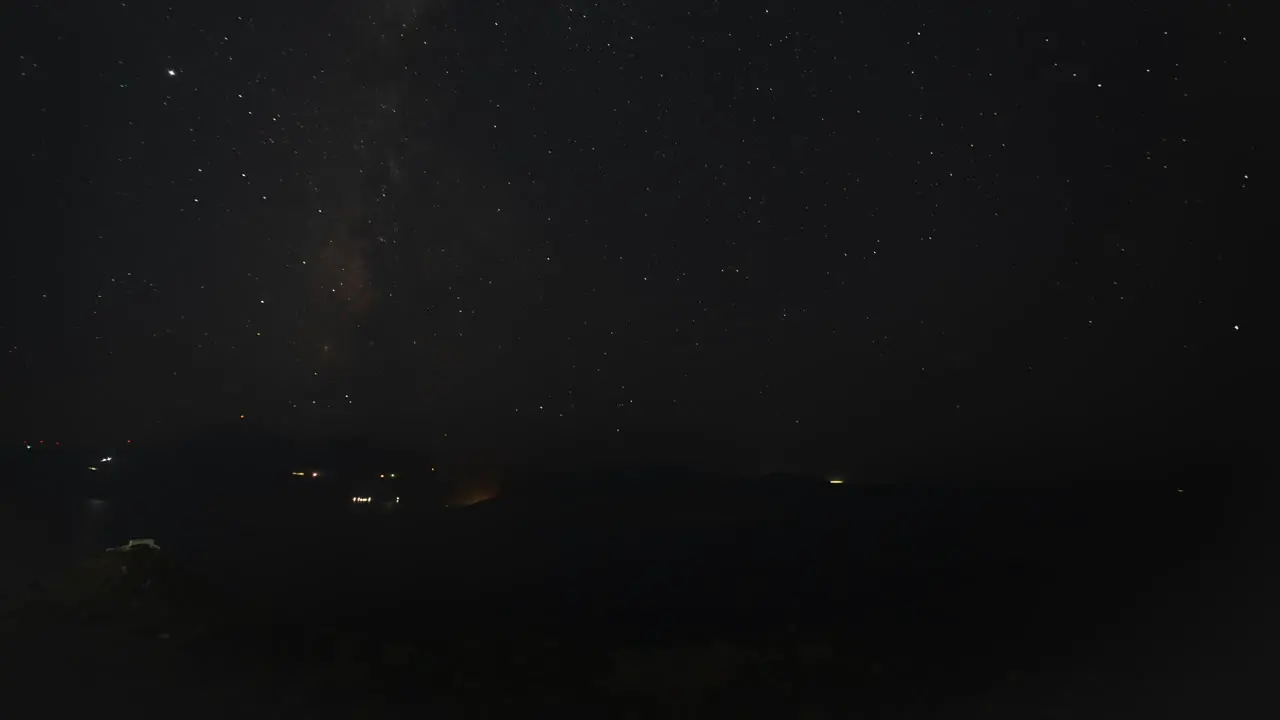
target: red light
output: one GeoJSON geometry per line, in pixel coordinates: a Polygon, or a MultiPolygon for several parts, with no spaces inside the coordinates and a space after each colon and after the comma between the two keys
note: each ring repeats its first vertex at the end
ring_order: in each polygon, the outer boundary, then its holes
{"type": "Polygon", "coordinates": [[[126,440],[127,443],[131,443],[133,441],[129,440],[126,440]]]}
{"type": "Polygon", "coordinates": [[[60,445],[60,441],[55,441],[55,445],[60,445]]]}
{"type": "Polygon", "coordinates": [[[40,442],[38,443],[43,444],[44,442],[44,440],[42,439],[38,441],[40,442]]]}

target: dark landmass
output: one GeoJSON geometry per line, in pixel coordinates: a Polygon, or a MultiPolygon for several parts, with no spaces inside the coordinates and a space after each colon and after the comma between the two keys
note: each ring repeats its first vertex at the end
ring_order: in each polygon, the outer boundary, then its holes
{"type": "Polygon", "coordinates": [[[1273,547],[1257,528],[1258,498],[1237,467],[1201,465],[1136,477],[1132,467],[1101,469],[1074,483],[830,484],[826,478],[784,474],[747,479],[652,468],[527,476],[463,506],[426,491],[405,502],[354,507],[341,493],[310,495],[261,470],[263,456],[244,450],[183,479],[238,472],[230,486],[180,502],[173,491],[147,500],[137,487],[156,489],[154,476],[121,495],[140,507],[118,536],[155,536],[163,550],[98,553],[9,594],[4,605],[5,684],[33,694],[53,677],[75,693],[44,696],[50,704],[87,701],[219,717],[248,705],[324,710],[339,715],[394,715],[405,707],[467,717],[583,708],[635,717],[762,715],[805,717],[979,715],[1007,717],[1148,712],[1177,717],[1245,701],[1244,691],[1223,695],[1256,661],[1268,632],[1257,564],[1273,547]]]}

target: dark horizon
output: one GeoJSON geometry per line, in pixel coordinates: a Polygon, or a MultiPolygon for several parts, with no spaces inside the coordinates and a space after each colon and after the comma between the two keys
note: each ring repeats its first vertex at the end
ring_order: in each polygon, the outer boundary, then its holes
{"type": "Polygon", "coordinates": [[[403,471],[417,465],[439,468],[443,475],[516,479],[523,482],[541,477],[647,475],[659,482],[663,475],[694,478],[735,477],[747,478],[777,475],[818,478],[841,478],[854,484],[911,483],[973,485],[1013,483],[1023,488],[1107,484],[1124,491],[1126,483],[1138,487],[1173,476],[1184,477],[1206,467],[1238,473],[1241,479],[1266,467],[1266,458],[1251,447],[1248,436],[1198,434],[1194,439],[1133,433],[1116,434],[1101,444],[1096,435],[1078,435],[1022,436],[1002,447],[954,445],[878,448],[859,454],[845,452],[836,459],[804,451],[803,445],[766,449],[727,442],[715,445],[702,436],[665,433],[600,434],[600,445],[555,446],[542,441],[515,459],[481,443],[471,448],[355,434],[303,437],[279,433],[243,420],[212,426],[173,440],[92,443],[34,441],[31,448],[12,443],[0,456],[18,462],[115,454],[119,471],[121,462],[194,461],[211,456],[227,467],[249,470],[263,461],[317,466],[400,467],[403,471]],[[706,462],[708,456],[719,458],[719,462],[706,462]]]}

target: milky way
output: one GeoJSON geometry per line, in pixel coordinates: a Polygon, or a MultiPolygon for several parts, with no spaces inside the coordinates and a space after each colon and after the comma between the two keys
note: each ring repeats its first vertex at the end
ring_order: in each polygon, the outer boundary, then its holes
{"type": "Polygon", "coordinates": [[[1111,443],[1137,427],[1152,435],[1226,415],[1221,377],[1236,377],[1253,327],[1240,296],[1262,176],[1263,63],[1241,9],[1108,9],[1106,23],[1082,9],[990,5],[886,8],[764,3],[473,3],[429,2],[278,3],[247,9],[114,3],[93,9],[22,6],[28,33],[13,47],[15,163],[3,337],[11,431],[170,437],[243,416],[285,433],[370,433],[509,455],[595,451],[834,464],[924,447],[1008,447],[1083,435],[1111,443]]]}

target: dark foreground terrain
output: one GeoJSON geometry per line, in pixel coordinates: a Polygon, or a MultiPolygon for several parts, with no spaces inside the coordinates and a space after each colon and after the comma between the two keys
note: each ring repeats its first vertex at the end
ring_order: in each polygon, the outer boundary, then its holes
{"type": "Polygon", "coordinates": [[[1022,489],[832,488],[795,493],[774,491],[689,500],[671,496],[496,499],[462,509],[218,504],[158,512],[114,526],[119,538],[155,535],[162,551],[93,552],[8,592],[0,625],[4,717],[35,717],[77,707],[195,717],[293,713],[340,717],[424,716],[451,717],[529,716],[556,710],[590,710],[616,717],[1261,717],[1269,714],[1257,691],[1273,664],[1269,535],[1258,521],[1263,496],[1237,492],[1229,477],[1186,477],[1139,488],[1022,489]]]}

